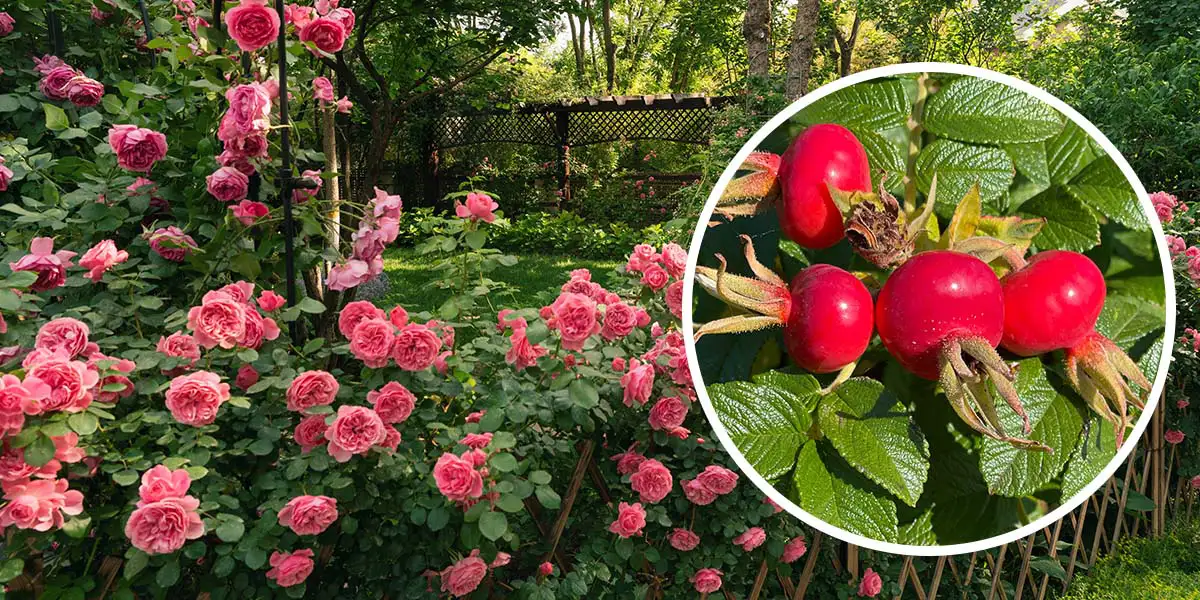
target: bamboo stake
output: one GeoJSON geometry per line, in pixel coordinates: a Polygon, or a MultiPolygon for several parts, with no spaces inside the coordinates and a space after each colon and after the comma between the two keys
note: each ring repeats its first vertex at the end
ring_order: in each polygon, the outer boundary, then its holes
{"type": "Polygon", "coordinates": [[[1029,570],[1029,565],[1035,540],[1036,532],[1025,539],[1025,549],[1023,553],[1021,566],[1019,571],[1014,600],[1021,600],[1024,593],[1024,586],[1029,570]]]}
{"type": "Polygon", "coordinates": [[[988,600],[994,600],[999,583],[1004,559],[1007,549],[1007,544],[1001,546],[998,556],[995,561],[993,571],[992,582],[988,598],[988,600]]]}
{"type": "Polygon", "coordinates": [[[764,586],[768,570],[768,564],[766,558],[764,558],[760,566],[760,568],[750,595],[748,600],[757,600],[764,586]]]}
{"type": "Polygon", "coordinates": [[[1077,557],[1080,550],[1080,544],[1083,532],[1084,522],[1087,514],[1088,502],[1086,501],[1081,505],[1077,518],[1073,513],[1075,531],[1065,579],[1063,583],[1063,591],[1066,591],[1073,576],[1076,564],[1077,557]]]}
{"type": "Polygon", "coordinates": [[[822,532],[818,531],[814,534],[812,546],[808,550],[809,555],[793,596],[791,600],[802,600],[811,581],[823,538],[822,532]]]}
{"type": "Polygon", "coordinates": [[[928,595],[929,600],[936,600],[938,588],[939,587],[943,572],[947,559],[945,555],[938,557],[929,590],[928,595]]]}

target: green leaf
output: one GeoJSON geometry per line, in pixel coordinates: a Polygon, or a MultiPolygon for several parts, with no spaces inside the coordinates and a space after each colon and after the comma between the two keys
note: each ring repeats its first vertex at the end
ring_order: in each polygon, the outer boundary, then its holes
{"type": "Polygon", "coordinates": [[[312,314],[320,314],[325,312],[326,308],[324,304],[317,300],[310,297],[304,297],[297,304],[301,311],[312,314]]]}
{"type": "Polygon", "coordinates": [[[541,470],[532,471],[528,476],[528,480],[532,483],[538,485],[548,485],[551,481],[551,476],[548,472],[541,470]]]}
{"type": "Polygon", "coordinates": [[[903,174],[906,169],[906,162],[899,146],[878,133],[869,129],[855,126],[848,127],[863,145],[868,157],[874,177],[873,179],[878,185],[878,173],[883,172],[894,174],[903,174]]]}
{"type": "Polygon", "coordinates": [[[502,512],[491,511],[483,513],[480,517],[478,524],[480,532],[488,539],[494,541],[500,539],[507,532],[508,524],[506,515],[502,512]]]}
{"type": "Polygon", "coordinates": [[[923,148],[917,159],[917,183],[923,193],[928,194],[933,176],[937,175],[938,185],[936,202],[940,214],[950,215],[959,200],[965,196],[973,185],[979,183],[982,200],[994,212],[1001,208],[999,204],[1014,179],[1014,168],[1011,158],[1000,148],[970,145],[950,140],[940,139],[923,148]]]}
{"type": "Polygon", "coordinates": [[[80,116],[78,124],[80,128],[87,130],[93,129],[98,127],[102,124],[103,116],[100,112],[93,110],[80,116]]]}
{"type": "Polygon", "coordinates": [[[521,498],[515,494],[509,493],[507,494],[501,494],[496,503],[496,506],[507,513],[515,513],[524,510],[524,504],[521,498]]]}
{"type": "MultiPolygon", "coordinates": [[[[1006,442],[984,438],[980,459],[980,468],[992,494],[1016,497],[1032,494],[1042,486],[1058,476],[1069,457],[1069,449],[1074,447],[1082,427],[1082,416],[1072,402],[1057,392],[1047,379],[1041,361],[1035,357],[1019,362],[1017,369],[1016,389],[1033,428],[1027,438],[1047,444],[1054,452],[1048,453],[1017,448],[1006,442]]],[[[1022,419],[1002,400],[996,406],[1004,431],[1015,436],[1023,436],[1022,419]]]]}
{"type": "Polygon", "coordinates": [[[230,543],[236,542],[242,538],[245,531],[245,526],[241,518],[225,519],[217,528],[216,531],[218,538],[225,542],[230,543]]]}
{"type": "Polygon", "coordinates": [[[599,393],[595,386],[591,381],[582,378],[573,380],[568,387],[568,395],[575,405],[586,410],[594,409],[599,403],[599,393]]]}
{"type": "Polygon", "coordinates": [[[138,472],[128,469],[116,472],[111,476],[114,482],[121,486],[131,486],[139,480],[138,472]]]}
{"type": "Polygon", "coordinates": [[[894,542],[899,538],[896,505],[884,496],[871,491],[868,481],[835,456],[818,450],[819,443],[810,443],[801,449],[794,476],[795,491],[802,509],[825,522],[854,533],[879,541],[894,542]]]}
{"type": "Polygon", "coordinates": [[[819,413],[821,431],[847,462],[859,471],[894,494],[910,506],[915,506],[922,493],[929,469],[928,445],[894,394],[885,390],[882,383],[868,378],[854,378],[843,383],[821,402],[819,413]]]}
{"type": "Polygon", "coordinates": [[[10,94],[0,95],[0,113],[4,113],[13,112],[21,108],[20,100],[14,95],[10,94]]]}
{"type": "Polygon", "coordinates": [[[797,119],[808,124],[837,123],[858,128],[876,131],[904,125],[911,112],[912,103],[900,80],[885,80],[876,82],[868,82],[848,87],[833,93],[813,103],[798,113],[797,119]]]}
{"type": "Polygon", "coordinates": [[[25,462],[34,467],[41,467],[48,463],[55,456],[55,447],[52,439],[43,433],[35,438],[24,450],[24,458],[25,462]]]}
{"type": "Polygon", "coordinates": [[[1096,325],[1097,331],[1110,339],[1125,351],[1129,351],[1131,347],[1145,336],[1162,328],[1165,318],[1163,309],[1147,301],[1125,295],[1109,295],[1096,325]]]}
{"type": "Polygon", "coordinates": [[[795,462],[798,450],[808,441],[807,433],[812,423],[811,413],[820,399],[820,384],[811,375],[788,375],[771,370],[756,377],[754,382],[732,382],[708,385],[707,390],[713,406],[736,446],[760,475],[769,480],[775,480],[787,473],[795,462]]]}
{"type": "Polygon", "coordinates": [[[510,472],[516,469],[518,465],[517,459],[511,453],[500,453],[491,457],[488,462],[491,467],[502,472],[510,472]]]}
{"type": "Polygon", "coordinates": [[[486,242],[487,235],[485,230],[479,229],[478,230],[472,231],[466,234],[465,239],[468,246],[472,249],[477,250],[483,247],[486,242]]]}
{"type": "Polygon", "coordinates": [[[1007,144],[1003,147],[1013,161],[1017,171],[1033,182],[1047,185],[1051,182],[1045,146],[1044,142],[1033,142],[1031,143],[1007,144]]]}
{"type": "Polygon", "coordinates": [[[124,566],[124,579],[131,580],[147,566],[149,562],[149,557],[146,553],[136,549],[129,550],[132,554],[128,556],[124,566]]]}
{"type": "Polygon", "coordinates": [[[171,587],[178,582],[180,575],[180,566],[176,557],[170,557],[166,563],[157,571],[155,579],[156,583],[161,587],[165,589],[171,587]]]}
{"type": "Polygon", "coordinates": [[[1048,575],[1061,581],[1066,580],[1066,571],[1056,559],[1048,556],[1042,556],[1030,560],[1029,564],[1032,569],[1048,575]]]}
{"type": "Polygon", "coordinates": [[[1143,494],[1135,490],[1129,490],[1125,508],[1126,512],[1148,512],[1154,510],[1156,506],[1155,502],[1150,498],[1143,494]]]}
{"type": "Polygon", "coordinates": [[[273,449],[273,445],[271,441],[263,439],[258,439],[250,444],[248,449],[256,456],[264,456],[270,454],[273,449]]]}
{"type": "Polygon", "coordinates": [[[1114,429],[1110,424],[1093,415],[1089,415],[1090,423],[1073,450],[1062,483],[1062,499],[1064,503],[1078,494],[1087,486],[1094,481],[1115,456],[1117,447],[1114,429]]]}
{"type": "Polygon", "coordinates": [[[899,532],[898,543],[909,545],[930,546],[938,543],[932,524],[932,511],[925,511],[916,520],[900,527],[899,532]]]}
{"type": "Polygon", "coordinates": [[[59,131],[67,129],[70,125],[68,117],[61,107],[46,103],[42,103],[45,119],[45,124],[46,128],[52,131],[59,131]]]}
{"type": "Polygon", "coordinates": [[[450,515],[443,507],[435,507],[429,511],[426,521],[427,526],[433,531],[440,531],[448,523],[450,515]]]}
{"type": "Polygon", "coordinates": [[[540,503],[547,509],[557,509],[561,504],[561,498],[551,487],[538,487],[535,491],[535,495],[540,503]]]}
{"type": "Polygon", "coordinates": [[[991,144],[1038,142],[1057,134],[1062,128],[1062,118],[1054,109],[1025,92],[1001,83],[986,79],[971,77],[962,77],[945,86],[941,91],[931,96],[924,109],[924,128],[941,136],[968,142],[991,144]]]}
{"type": "Polygon", "coordinates": [[[0,583],[7,583],[19,576],[23,572],[24,566],[24,560],[21,558],[11,558],[4,561],[0,566],[0,583]]]}
{"type": "Polygon", "coordinates": [[[1149,230],[1149,224],[1139,199],[1129,182],[1113,160],[1107,156],[1093,162],[1086,167],[1067,184],[1066,188],[1069,193],[1097,212],[1126,226],[1139,231],[1149,230]]]}
{"type": "Polygon", "coordinates": [[[90,435],[98,429],[99,421],[95,415],[86,412],[72,414],[68,419],[68,423],[73,430],[81,435],[90,435]]]}
{"type": "Polygon", "coordinates": [[[1034,198],[1021,206],[1020,212],[1025,215],[1046,218],[1046,223],[1039,234],[1033,240],[1039,249],[1060,249],[1081,252],[1091,249],[1100,243],[1100,227],[1095,217],[1083,204],[1073,197],[1059,192],[1057,188],[1034,198]]]}
{"type": "Polygon", "coordinates": [[[250,279],[256,279],[262,272],[262,268],[257,257],[251,252],[243,252],[230,259],[230,268],[235,272],[245,276],[250,279]]]}
{"type": "Polygon", "coordinates": [[[1094,148],[1088,135],[1085,131],[1072,121],[1068,120],[1062,131],[1045,142],[1047,161],[1051,182],[1058,184],[1066,184],[1100,155],[1094,148]]]}

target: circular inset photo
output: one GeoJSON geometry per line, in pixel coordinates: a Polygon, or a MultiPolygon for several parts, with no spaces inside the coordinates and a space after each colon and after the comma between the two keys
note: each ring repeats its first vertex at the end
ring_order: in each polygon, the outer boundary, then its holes
{"type": "Polygon", "coordinates": [[[921,556],[976,551],[1023,537],[1070,512],[1118,468],[1147,424],[1165,379],[1174,324],[1174,286],[1160,227],[1142,185],[1110,142],[1079,114],[1047,93],[1019,80],[977,68],[931,63],[875,69],[822,88],[792,105],[752,136],[716,185],[693,239],[685,325],[700,399],[720,440],[752,481],[789,512],[831,535],[876,550],[921,556]]]}

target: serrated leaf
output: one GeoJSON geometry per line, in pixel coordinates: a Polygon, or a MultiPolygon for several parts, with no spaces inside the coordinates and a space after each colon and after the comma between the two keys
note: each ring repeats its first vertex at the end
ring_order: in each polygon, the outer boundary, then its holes
{"type": "Polygon", "coordinates": [[[877,186],[879,172],[885,172],[894,176],[888,181],[899,181],[895,174],[903,174],[906,169],[905,157],[900,148],[896,144],[874,131],[858,126],[850,126],[849,128],[863,145],[866,152],[872,172],[873,180],[877,186]]]}
{"type": "Polygon", "coordinates": [[[219,539],[225,542],[230,543],[236,542],[241,539],[245,531],[245,524],[239,519],[227,519],[220,524],[216,529],[216,533],[219,539]]]}
{"type": "Polygon", "coordinates": [[[997,212],[1001,207],[1001,200],[1014,179],[1014,168],[1010,157],[1000,148],[970,145],[951,140],[939,139],[923,148],[917,159],[917,182],[922,192],[928,194],[933,175],[938,177],[937,206],[939,214],[950,214],[956,206],[956,202],[967,194],[973,184],[979,183],[981,198],[990,210],[984,212],[997,212]]]}
{"type": "Polygon", "coordinates": [[[972,185],[958,203],[949,224],[940,237],[939,244],[944,248],[951,248],[955,243],[974,236],[980,220],[982,207],[980,193],[978,185],[972,185]]]}
{"type": "Polygon", "coordinates": [[[795,490],[801,508],[826,523],[875,540],[893,542],[899,538],[896,505],[887,498],[870,490],[868,481],[835,456],[833,451],[819,452],[819,442],[804,445],[801,451],[794,474],[795,490]]]}
{"type": "Polygon", "coordinates": [[[75,432],[81,435],[90,435],[98,429],[99,423],[98,418],[93,414],[86,412],[72,414],[68,419],[68,423],[75,432]]]}
{"type": "Polygon", "coordinates": [[[797,118],[807,124],[836,123],[877,131],[904,125],[911,112],[911,102],[902,82],[894,79],[875,82],[863,83],[842,89],[813,103],[798,113],[797,118]]]}
{"type": "Polygon", "coordinates": [[[928,546],[937,545],[937,539],[932,526],[932,511],[924,511],[917,519],[910,523],[901,526],[899,530],[898,543],[907,545],[928,546]]]}
{"type": "Polygon", "coordinates": [[[507,532],[508,524],[506,515],[503,512],[493,511],[482,513],[479,519],[478,526],[481,533],[488,539],[494,541],[499,539],[507,532]]]}
{"type": "Polygon", "coordinates": [[[1032,569],[1050,576],[1061,581],[1066,580],[1066,571],[1059,562],[1055,558],[1047,556],[1043,556],[1031,559],[1029,564],[1032,569]]]}
{"type": "Polygon", "coordinates": [[[1106,156],[1093,162],[1086,167],[1066,185],[1067,192],[1101,214],[1135,230],[1144,231],[1149,229],[1149,224],[1139,199],[1129,182],[1113,160],[1106,156]]]}
{"type": "Polygon", "coordinates": [[[849,464],[911,506],[915,506],[922,493],[929,469],[928,445],[894,395],[885,390],[882,383],[868,378],[855,378],[844,382],[822,400],[819,411],[821,431],[849,464]]]}
{"type": "MultiPolygon", "coordinates": [[[[1020,361],[1015,385],[1023,406],[1029,417],[1032,429],[1027,438],[1044,443],[1052,449],[1052,453],[1020,449],[1006,442],[985,438],[980,453],[980,469],[991,493],[1006,496],[1018,497],[1031,494],[1058,475],[1067,461],[1082,428],[1082,415],[1072,402],[1057,392],[1047,379],[1041,362],[1037,357],[1020,361]]],[[[1022,419],[1003,401],[997,403],[996,409],[1005,432],[1015,436],[1022,436],[1022,419]]]]}
{"type": "Polygon", "coordinates": [[[1060,249],[1081,252],[1091,249],[1100,243],[1100,229],[1099,224],[1091,212],[1078,200],[1071,196],[1057,192],[1057,188],[1033,199],[1021,206],[1021,214],[1045,218],[1046,224],[1034,240],[1039,249],[1060,249]]]}
{"type": "Polygon", "coordinates": [[[1037,183],[1050,184],[1050,176],[1045,144],[1041,141],[1028,143],[1006,144],[1002,146],[1012,159],[1016,170],[1031,181],[1037,183]]]}
{"type": "Polygon", "coordinates": [[[7,583],[19,576],[23,572],[24,566],[24,560],[21,558],[11,558],[4,561],[0,566],[0,583],[7,583]]]}
{"type": "Polygon", "coordinates": [[[810,375],[788,375],[772,371],[758,376],[754,382],[733,382],[709,385],[707,389],[712,404],[734,443],[759,474],[769,480],[775,480],[787,473],[795,462],[797,453],[807,440],[807,432],[811,424],[811,413],[819,400],[820,384],[810,375]]]}
{"type": "Polygon", "coordinates": [[[34,467],[41,467],[48,463],[55,456],[55,447],[52,439],[43,433],[35,438],[29,445],[24,448],[24,459],[27,464],[34,467]]]}
{"type": "Polygon", "coordinates": [[[1044,219],[1024,219],[1018,216],[997,217],[984,215],[981,218],[976,231],[980,235],[991,237],[1014,246],[1022,253],[1027,252],[1032,242],[1044,227],[1045,223],[1044,219]]]}
{"type": "Polygon", "coordinates": [[[970,77],[964,77],[952,81],[939,92],[931,96],[924,110],[924,128],[941,136],[969,142],[993,144],[1035,142],[1047,139],[1062,129],[1062,118],[1053,108],[1023,91],[992,80],[970,77]]]}
{"type": "Polygon", "coordinates": [[[1075,496],[1094,481],[1115,456],[1117,448],[1114,429],[1110,424],[1094,415],[1090,415],[1090,424],[1081,435],[1072,453],[1063,477],[1062,488],[1062,499],[1064,503],[1075,496]]]}
{"type": "Polygon", "coordinates": [[[64,110],[55,105],[47,103],[42,103],[45,119],[45,124],[46,128],[52,131],[59,131],[67,129],[70,126],[69,119],[64,110]]]}
{"type": "Polygon", "coordinates": [[[1110,295],[1107,299],[1096,326],[1096,330],[1110,339],[1125,351],[1129,351],[1132,346],[1146,335],[1164,327],[1164,315],[1162,309],[1151,303],[1134,297],[1110,295]]]}
{"type": "Polygon", "coordinates": [[[1090,137],[1085,131],[1072,121],[1068,120],[1061,132],[1045,141],[1047,161],[1051,183],[1065,184],[1092,162],[1100,155],[1093,147],[1090,137]]]}
{"type": "Polygon", "coordinates": [[[180,566],[176,557],[170,557],[166,563],[157,571],[155,578],[156,583],[162,588],[169,588],[179,581],[180,574],[180,566]]]}

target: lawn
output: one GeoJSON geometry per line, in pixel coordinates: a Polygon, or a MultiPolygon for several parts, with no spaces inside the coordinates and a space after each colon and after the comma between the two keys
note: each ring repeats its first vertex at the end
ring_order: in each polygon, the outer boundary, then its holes
{"type": "MultiPolygon", "coordinates": [[[[558,288],[567,278],[570,270],[580,268],[590,269],[596,281],[604,283],[612,270],[622,263],[617,261],[589,259],[560,255],[525,254],[519,256],[519,263],[510,267],[502,267],[493,273],[492,279],[509,284],[514,288],[493,294],[492,301],[495,306],[518,307],[540,306],[539,293],[558,288]]],[[[438,288],[435,284],[439,277],[439,272],[432,269],[438,258],[418,255],[412,249],[391,249],[384,256],[384,269],[390,281],[390,291],[377,304],[388,307],[399,303],[411,312],[434,311],[451,295],[450,291],[438,288]]]]}

